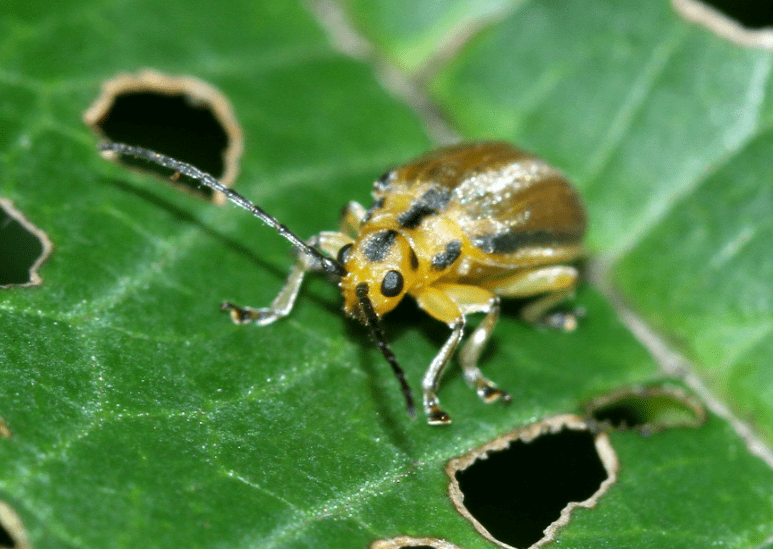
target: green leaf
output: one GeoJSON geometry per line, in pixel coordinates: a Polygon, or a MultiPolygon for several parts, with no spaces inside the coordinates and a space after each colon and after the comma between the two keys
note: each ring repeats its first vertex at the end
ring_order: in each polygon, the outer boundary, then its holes
{"type": "MultiPolygon", "coordinates": [[[[239,208],[214,205],[102,160],[80,117],[106,79],[147,67],[197,77],[218,87],[231,101],[245,133],[245,151],[236,188],[304,237],[335,228],[341,206],[351,199],[368,204],[370,185],[384,170],[432,147],[418,115],[382,88],[371,64],[335,53],[311,12],[295,2],[157,3],[132,0],[86,4],[7,2],[0,21],[0,192],[51,238],[55,250],[41,270],[42,287],[0,289],[0,416],[13,435],[0,439],[0,497],[18,512],[36,547],[363,547],[380,538],[404,535],[440,537],[466,549],[493,548],[456,512],[447,497],[446,462],[510,430],[566,411],[578,411],[587,400],[622,386],[658,381],[664,374],[596,285],[584,285],[576,301],[589,312],[573,334],[527,328],[508,305],[480,366],[515,398],[511,406],[482,404],[452,367],[439,395],[455,423],[442,429],[408,418],[395,379],[361,327],[342,316],[337,288],[311,276],[291,317],[264,328],[235,326],[218,309],[221,300],[264,307],[274,298],[292,261],[285,241],[239,208]]],[[[769,442],[773,439],[769,347],[771,266],[765,246],[771,197],[766,184],[771,148],[770,53],[735,46],[679,18],[668,6],[551,0],[517,3],[498,21],[490,20],[505,4],[447,2],[417,11],[387,0],[370,4],[350,1],[352,18],[393,64],[415,72],[451,41],[446,34],[481,19],[488,25],[430,78],[427,92],[465,137],[504,137],[539,153],[570,175],[586,197],[591,218],[590,246],[635,309],[692,360],[695,375],[769,442]]],[[[773,532],[773,473],[725,419],[712,414],[703,427],[668,431],[646,438],[628,431],[611,435],[621,466],[618,480],[593,510],[579,509],[558,536],[564,547],[753,547],[773,532]]],[[[386,332],[414,389],[448,331],[408,302],[385,319],[386,332]]]]}

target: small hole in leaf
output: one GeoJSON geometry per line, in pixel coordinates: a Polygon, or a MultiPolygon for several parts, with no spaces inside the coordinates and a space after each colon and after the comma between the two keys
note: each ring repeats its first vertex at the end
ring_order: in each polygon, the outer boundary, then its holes
{"type": "Polygon", "coordinates": [[[0,199],[0,287],[33,286],[43,283],[37,272],[39,266],[50,254],[52,247],[50,242],[45,233],[30,223],[19,211],[15,209],[10,201],[0,199]]]}
{"type": "Polygon", "coordinates": [[[702,0],[707,4],[722,12],[729,17],[737,21],[742,25],[751,29],[760,29],[773,26],[773,4],[768,0],[763,1],[757,0],[702,0]]]}
{"type": "Polygon", "coordinates": [[[588,413],[603,426],[616,430],[637,430],[646,436],[666,429],[682,427],[697,427],[705,421],[706,415],[705,408],[695,398],[680,387],[660,384],[650,386],[625,388],[592,400],[585,407],[588,413]]]}
{"type": "MultiPolygon", "coordinates": [[[[145,71],[137,75],[122,75],[105,83],[102,94],[84,114],[84,120],[100,138],[145,147],[193,165],[219,179],[228,187],[235,179],[242,148],[241,132],[230,105],[224,96],[212,86],[193,78],[168,76],[152,71],[145,71]]],[[[124,165],[149,171],[166,178],[171,174],[153,164],[123,156],[118,159],[124,165]]],[[[173,178],[175,183],[222,203],[225,199],[220,194],[194,184],[185,178],[173,178]]]]}
{"type": "Polygon", "coordinates": [[[451,496],[457,508],[484,536],[503,547],[532,547],[541,545],[552,539],[557,529],[568,521],[570,513],[577,506],[592,507],[598,498],[616,478],[617,461],[605,434],[598,432],[577,416],[561,416],[511,433],[461,458],[451,461],[447,470],[452,479],[451,496]]]}

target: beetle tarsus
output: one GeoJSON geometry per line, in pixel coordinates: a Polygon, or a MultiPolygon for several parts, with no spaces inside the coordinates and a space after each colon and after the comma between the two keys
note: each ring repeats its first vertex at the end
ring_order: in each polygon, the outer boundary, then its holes
{"type": "Polygon", "coordinates": [[[427,410],[428,418],[427,420],[429,425],[446,425],[451,423],[451,418],[446,412],[441,409],[437,405],[433,405],[427,410]]]}
{"type": "Polygon", "coordinates": [[[269,324],[276,320],[279,316],[271,309],[256,309],[248,307],[241,307],[229,302],[221,303],[221,311],[228,312],[231,318],[234,323],[240,325],[252,323],[262,326],[269,324]]]}
{"type": "Polygon", "coordinates": [[[572,332],[578,327],[578,311],[567,312],[562,311],[560,312],[554,312],[544,316],[539,323],[541,326],[563,332],[567,333],[572,332]]]}
{"type": "Polygon", "coordinates": [[[498,388],[492,383],[482,379],[477,389],[477,395],[486,403],[492,403],[500,399],[509,404],[512,400],[511,396],[506,392],[498,388]]]}

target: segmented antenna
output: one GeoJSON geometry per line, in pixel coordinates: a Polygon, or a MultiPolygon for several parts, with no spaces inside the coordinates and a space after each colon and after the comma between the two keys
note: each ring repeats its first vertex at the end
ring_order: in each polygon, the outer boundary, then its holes
{"type": "Polygon", "coordinates": [[[370,300],[368,296],[368,287],[367,283],[360,283],[356,289],[356,294],[362,311],[366,320],[371,333],[378,347],[390,365],[400,384],[406,403],[407,411],[410,417],[415,417],[415,407],[411,390],[405,378],[405,373],[399,365],[394,354],[389,347],[379,320],[373,308],[370,300]]]}
{"type": "Polygon", "coordinates": [[[145,148],[121,143],[107,142],[99,144],[99,149],[103,151],[138,157],[161,166],[172,169],[181,174],[191,178],[212,189],[222,193],[235,204],[248,210],[255,216],[274,229],[294,246],[319,261],[325,272],[341,276],[347,275],[345,268],[335,260],[324,255],[318,250],[308,245],[275,218],[236,192],[225,186],[212,176],[191,165],[145,148]]]}

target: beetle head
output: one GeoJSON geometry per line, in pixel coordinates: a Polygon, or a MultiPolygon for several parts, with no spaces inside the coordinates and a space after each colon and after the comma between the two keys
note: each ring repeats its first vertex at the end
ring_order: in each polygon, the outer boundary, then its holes
{"type": "Polygon", "coordinates": [[[363,322],[368,323],[361,308],[361,300],[357,292],[365,292],[377,317],[394,309],[416,280],[415,275],[417,260],[408,240],[396,231],[386,229],[372,231],[361,235],[353,244],[343,247],[339,253],[339,261],[345,268],[347,273],[339,282],[345,302],[344,307],[346,313],[357,318],[363,322]]]}

